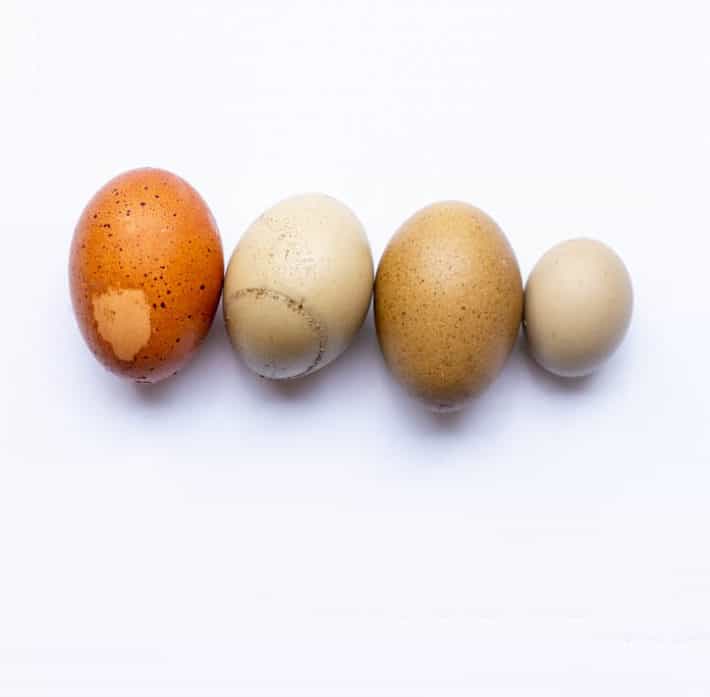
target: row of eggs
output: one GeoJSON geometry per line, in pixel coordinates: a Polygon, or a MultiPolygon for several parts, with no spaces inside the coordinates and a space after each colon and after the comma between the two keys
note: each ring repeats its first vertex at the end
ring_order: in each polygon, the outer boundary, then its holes
{"type": "Polygon", "coordinates": [[[606,245],[589,239],[570,240],[554,247],[537,263],[524,289],[515,254],[499,226],[483,211],[465,203],[449,201],[432,204],[411,216],[390,240],[375,275],[368,238],[358,218],[342,202],[318,193],[287,198],[262,214],[242,236],[225,271],[218,227],[204,200],[186,181],[164,170],[148,168],[129,171],[109,181],[88,203],[77,224],[71,247],[69,269],[72,302],[81,332],[96,358],[110,370],[140,382],[156,382],[176,373],[192,356],[211,326],[222,292],[224,317],[232,345],[253,372],[268,378],[285,379],[305,376],[329,364],[347,348],[365,319],[373,291],[377,335],[387,366],[409,392],[433,408],[445,410],[459,407],[486,388],[500,372],[516,340],[522,319],[531,353],[543,367],[561,376],[582,376],[594,370],[618,347],[632,318],[632,288],[628,272],[619,257],[606,245]]]}

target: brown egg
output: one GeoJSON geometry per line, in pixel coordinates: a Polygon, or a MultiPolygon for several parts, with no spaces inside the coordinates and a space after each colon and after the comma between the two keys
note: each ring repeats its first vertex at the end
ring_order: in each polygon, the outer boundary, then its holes
{"type": "Polygon", "coordinates": [[[183,179],[160,169],[144,168],[126,172],[111,180],[95,194],[84,210],[76,227],[70,251],[69,272],[71,298],[80,329],[89,347],[99,361],[113,372],[140,382],[156,382],[175,373],[187,362],[209,330],[220,298],[223,276],[223,254],[220,236],[212,214],[199,194],[183,179]]]}
{"type": "Polygon", "coordinates": [[[379,264],[375,285],[375,316],[378,339],[388,367],[411,394],[438,410],[456,409],[486,388],[500,372],[516,340],[522,316],[523,296],[521,276],[514,253],[498,225],[481,210],[462,202],[440,202],[422,209],[405,222],[390,241],[379,264]]]}

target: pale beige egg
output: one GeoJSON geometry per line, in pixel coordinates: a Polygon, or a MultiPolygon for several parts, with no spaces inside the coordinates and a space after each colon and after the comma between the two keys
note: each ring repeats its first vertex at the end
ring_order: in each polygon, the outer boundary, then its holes
{"type": "Polygon", "coordinates": [[[331,197],[321,194],[305,194],[286,199],[264,212],[245,232],[232,255],[225,277],[223,307],[226,326],[234,348],[252,371],[264,377],[281,379],[305,376],[329,364],[348,347],[365,318],[370,302],[373,283],[373,263],[368,239],[361,223],[348,207],[331,197]]]}
{"type": "Polygon", "coordinates": [[[630,276],[620,257],[610,248],[601,242],[590,239],[574,239],[560,243],[543,255],[530,274],[525,291],[524,326],[530,351],[538,363],[551,372],[564,377],[580,377],[593,372],[608,359],[621,343],[629,327],[633,306],[633,292],[630,276]]]}

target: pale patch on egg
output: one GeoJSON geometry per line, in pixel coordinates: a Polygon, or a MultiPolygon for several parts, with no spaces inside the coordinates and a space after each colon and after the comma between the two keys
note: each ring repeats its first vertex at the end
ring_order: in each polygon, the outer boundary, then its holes
{"type": "Polygon", "coordinates": [[[109,289],[106,293],[92,296],[93,314],[100,336],[110,344],[117,359],[124,361],[132,361],[138,353],[149,341],[151,333],[150,308],[143,289],[109,289]]]}
{"type": "Polygon", "coordinates": [[[234,346],[244,359],[249,368],[261,376],[273,379],[288,379],[304,376],[318,368],[328,345],[327,329],[324,322],[319,320],[300,302],[283,293],[263,288],[243,288],[224,298],[224,313],[228,331],[234,346]]]}

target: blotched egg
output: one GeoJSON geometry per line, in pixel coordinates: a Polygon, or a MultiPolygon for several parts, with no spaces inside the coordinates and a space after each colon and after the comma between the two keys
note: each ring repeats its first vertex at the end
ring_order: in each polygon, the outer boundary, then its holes
{"type": "Polygon", "coordinates": [[[143,168],[126,172],[109,181],[91,199],[82,213],[75,230],[70,252],[69,275],[71,297],[78,324],[86,342],[98,360],[112,372],[140,382],[156,382],[177,372],[191,357],[209,330],[220,298],[224,266],[221,239],[214,219],[204,200],[185,180],[163,169],[143,168]]]}
{"type": "Polygon", "coordinates": [[[234,348],[251,370],[264,377],[276,379],[296,378],[310,374],[335,360],[350,344],[365,318],[370,303],[373,283],[373,263],[369,243],[361,222],[349,208],[334,198],[321,194],[304,194],[285,199],[264,212],[245,232],[233,253],[226,272],[223,307],[226,326],[234,348]]]}

